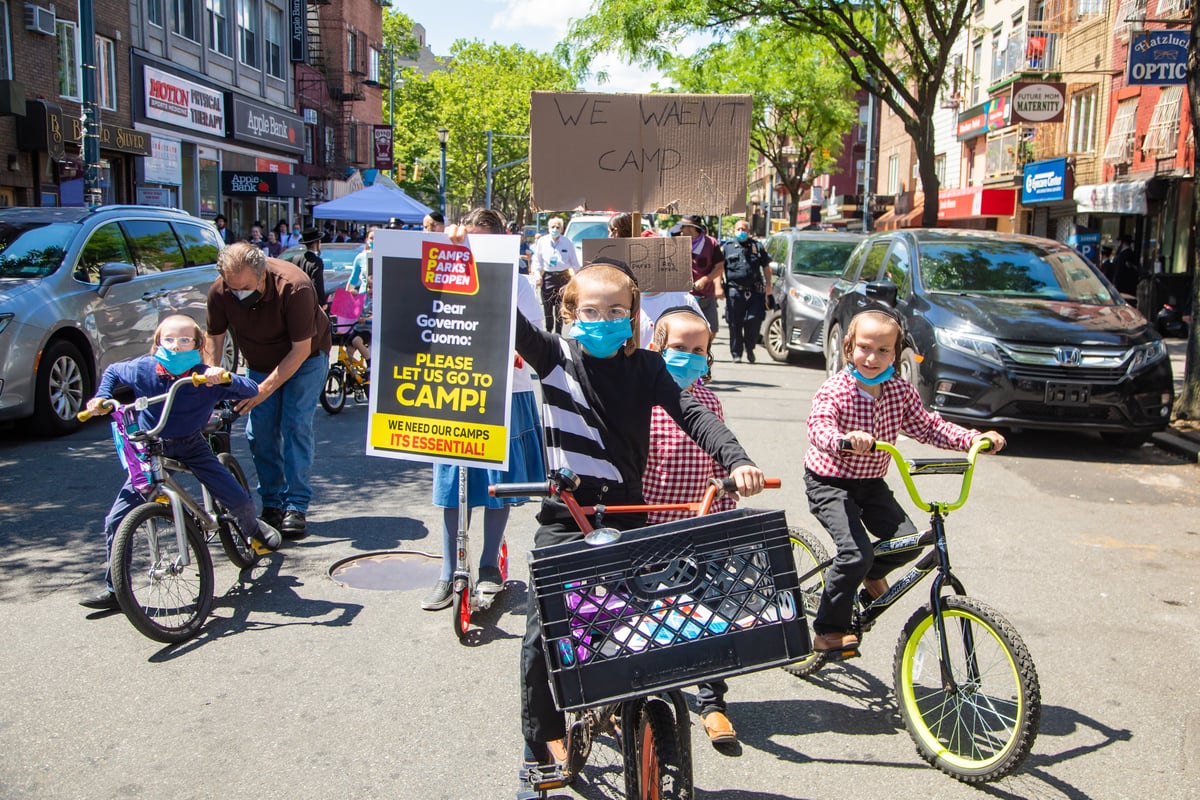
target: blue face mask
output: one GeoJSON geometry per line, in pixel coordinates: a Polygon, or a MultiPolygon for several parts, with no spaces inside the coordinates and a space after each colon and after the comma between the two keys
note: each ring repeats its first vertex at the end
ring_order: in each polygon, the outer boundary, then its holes
{"type": "Polygon", "coordinates": [[[707,357],[703,354],[689,353],[672,349],[663,350],[663,355],[668,371],[677,384],[685,390],[707,373],[709,368],[707,357]]]}
{"type": "Polygon", "coordinates": [[[735,234],[735,239],[739,242],[745,242],[749,237],[748,231],[737,231],[735,234]]]}
{"type": "Polygon", "coordinates": [[[197,350],[181,351],[177,352],[168,349],[164,346],[160,345],[153,356],[171,375],[180,375],[201,364],[201,353],[197,350]]]}
{"type": "Polygon", "coordinates": [[[856,368],[851,368],[850,372],[855,379],[866,385],[871,386],[877,385],[893,377],[895,371],[894,364],[889,366],[877,376],[873,378],[864,377],[856,368]]]}
{"type": "Polygon", "coordinates": [[[580,342],[588,354],[600,358],[612,357],[632,335],[632,327],[629,318],[620,320],[603,320],[591,322],[577,320],[573,323],[571,336],[580,342]]]}

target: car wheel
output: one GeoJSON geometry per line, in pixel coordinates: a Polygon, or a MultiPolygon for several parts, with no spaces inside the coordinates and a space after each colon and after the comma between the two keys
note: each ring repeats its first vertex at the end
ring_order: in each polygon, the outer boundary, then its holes
{"type": "Polygon", "coordinates": [[[1151,434],[1145,433],[1131,433],[1109,432],[1102,432],[1100,435],[1103,441],[1111,446],[1123,449],[1134,449],[1139,448],[1149,440],[1151,434]]]}
{"type": "Polygon", "coordinates": [[[901,354],[897,368],[900,376],[919,390],[921,389],[920,378],[919,361],[914,350],[910,348],[905,348],[901,354]]]}
{"type": "Polygon", "coordinates": [[[240,354],[235,335],[232,331],[227,331],[224,341],[222,357],[220,366],[227,371],[231,373],[236,373],[238,369],[240,360],[240,354]]]}
{"type": "Polygon", "coordinates": [[[92,380],[83,356],[75,345],[68,341],[59,339],[50,343],[43,352],[40,360],[36,379],[33,427],[38,434],[56,436],[68,434],[78,429],[81,423],[75,418],[92,395],[92,380]]]}
{"type": "Polygon", "coordinates": [[[786,334],[783,316],[779,310],[768,311],[765,323],[765,348],[772,359],[778,362],[786,362],[789,358],[789,353],[786,343],[786,334]]]}
{"type": "Polygon", "coordinates": [[[834,323],[831,327],[828,335],[825,340],[825,362],[827,375],[832,376],[844,369],[844,358],[841,343],[843,335],[839,324],[834,323]]]}

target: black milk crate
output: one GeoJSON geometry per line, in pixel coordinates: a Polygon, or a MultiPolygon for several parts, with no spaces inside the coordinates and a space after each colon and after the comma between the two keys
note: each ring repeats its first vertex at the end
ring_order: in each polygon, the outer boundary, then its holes
{"type": "Polygon", "coordinates": [[[538,549],[529,554],[531,585],[538,605],[553,694],[560,710],[574,710],[791,663],[812,652],[784,512],[738,509],[624,532],[616,543],[594,546],[580,540],[538,549]]]}

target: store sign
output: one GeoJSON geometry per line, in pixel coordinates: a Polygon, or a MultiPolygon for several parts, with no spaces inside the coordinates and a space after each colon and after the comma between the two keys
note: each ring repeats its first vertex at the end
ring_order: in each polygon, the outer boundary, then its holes
{"type": "Polygon", "coordinates": [[[373,125],[374,168],[381,170],[392,170],[394,163],[394,152],[393,143],[394,129],[389,125],[373,125]]]}
{"type": "Polygon", "coordinates": [[[174,190],[167,188],[138,186],[136,193],[138,204],[165,207],[174,207],[174,190]]]}
{"type": "Polygon", "coordinates": [[[299,116],[260,104],[251,102],[235,95],[230,95],[231,121],[231,135],[234,139],[257,145],[299,154],[304,153],[303,134],[303,121],[299,116]]]}
{"type": "Polygon", "coordinates": [[[1012,94],[1012,121],[1036,123],[1051,122],[1062,122],[1066,104],[1066,83],[1030,82],[1014,84],[1012,94]]]}
{"type": "Polygon", "coordinates": [[[1021,201],[1025,205],[1062,201],[1070,198],[1072,177],[1067,167],[1066,158],[1059,158],[1050,160],[1025,164],[1021,201]]]}
{"type": "Polygon", "coordinates": [[[292,173],[291,164],[283,161],[260,157],[255,158],[255,170],[261,172],[292,173]]]}
{"type": "Polygon", "coordinates": [[[248,195],[282,197],[306,197],[308,193],[307,178],[301,175],[294,175],[272,172],[246,171],[221,171],[222,193],[228,195],[248,195]]]}
{"type": "Polygon", "coordinates": [[[151,142],[151,154],[144,162],[144,180],[148,183],[168,184],[177,186],[182,185],[182,166],[181,155],[182,145],[180,140],[166,138],[158,136],[153,136],[151,142]]]}
{"type": "Polygon", "coordinates": [[[195,83],[147,65],[143,67],[144,74],[145,116],[149,119],[221,137],[225,136],[225,100],[222,92],[195,83]]]}
{"type": "Polygon", "coordinates": [[[1186,32],[1162,30],[1146,31],[1134,31],[1131,36],[1126,80],[1128,85],[1187,85],[1187,64],[1190,34],[1186,32]]]}
{"type": "Polygon", "coordinates": [[[307,55],[307,7],[306,0],[289,0],[289,40],[290,62],[305,62],[307,55]]]}
{"type": "Polygon", "coordinates": [[[959,141],[966,141],[977,137],[990,131],[1006,127],[1010,124],[1010,104],[1008,96],[999,96],[988,100],[961,113],[958,118],[956,134],[959,141]]]}
{"type": "MultiPolygon", "coordinates": [[[[18,118],[18,146],[24,150],[46,151],[55,159],[62,158],[65,144],[70,144],[82,150],[84,130],[83,122],[78,116],[65,114],[60,106],[40,99],[28,101],[26,115],[18,118]]],[[[102,125],[99,131],[100,149],[145,156],[150,154],[150,137],[147,133],[115,125],[102,125]]]]}
{"type": "Polygon", "coordinates": [[[1146,181],[1130,181],[1126,182],[1081,186],[1075,189],[1073,197],[1077,205],[1077,213],[1114,214],[1127,214],[1146,215],[1148,211],[1146,191],[1146,181]]]}
{"type": "Polygon", "coordinates": [[[1016,197],[1016,190],[1009,188],[968,187],[963,189],[951,190],[939,192],[938,219],[944,219],[1012,216],[1015,211],[1016,197]]]}

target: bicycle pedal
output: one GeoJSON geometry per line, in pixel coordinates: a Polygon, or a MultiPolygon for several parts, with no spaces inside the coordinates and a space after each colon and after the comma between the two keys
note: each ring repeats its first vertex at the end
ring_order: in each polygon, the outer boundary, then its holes
{"type": "Polygon", "coordinates": [[[271,554],[273,551],[264,544],[256,539],[252,539],[250,542],[251,549],[257,554],[261,556],[271,554]]]}
{"type": "Polygon", "coordinates": [[[820,651],[825,654],[825,658],[827,662],[832,662],[843,661],[858,657],[860,653],[858,648],[845,648],[837,650],[820,651]]]}
{"type": "Polygon", "coordinates": [[[556,764],[552,765],[540,765],[527,768],[526,773],[526,779],[532,789],[539,792],[554,789],[565,788],[570,784],[569,777],[561,765],[556,764]]]}

